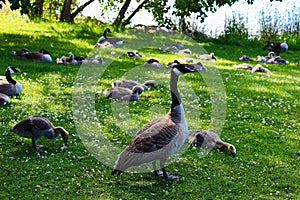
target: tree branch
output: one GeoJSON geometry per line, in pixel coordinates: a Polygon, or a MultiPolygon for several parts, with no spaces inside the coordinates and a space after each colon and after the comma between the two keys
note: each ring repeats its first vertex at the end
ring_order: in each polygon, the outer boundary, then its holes
{"type": "Polygon", "coordinates": [[[134,17],[137,12],[144,7],[144,5],[150,0],[144,0],[132,13],[123,23],[124,26],[128,25],[133,17],[134,17]]]}
{"type": "Polygon", "coordinates": [[[91,3],[95,1],[96,0],[90,0],[88,1],[79,7],[71,14],[71,18],[74,19],[80,12],[84,10],[84,8],[91,4],[91,3]]]}

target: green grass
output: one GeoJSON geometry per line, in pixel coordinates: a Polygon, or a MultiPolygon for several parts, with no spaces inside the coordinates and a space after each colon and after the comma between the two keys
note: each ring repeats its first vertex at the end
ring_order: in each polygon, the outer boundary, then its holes
{"type": "MultiPolygon", "coordinates": [[[[294,64],[300,60],[299,52],[291,50],[281,55],[291,63],[287,65],[264,65],[272,71],[271,75],[255,73],[234,69],[232,65],[239,62],[238,57],[244,53],[254,58],[258,55],[265,55],[260,46],[242,45],[237,46],[215,42],[204,42],[200,44],[209,52],[214,52],[218,59],[215,63],[222,78],[226,94],[226,116],[221,138],[236,146],[238,156],[234,158],[225,152],[210,151],[207,156],[201,156],[200,149],[190,147],[177,159],[167,166],[167,170],[183,175],[179,180],[167,180],[153,176],[149,173],[125,173],[120,176],[110,176],[111,168],[102,163],[103,156],[91,151],[102,147],[101,135],[105,135],[111,143],[121,149],[129,143],[136,130],[154,117],[163,115],[169,108],[170,99],[168,91],[168,69],[160,70],[146,70],[142,68],[136,73],[135,66],[154,56],[165,64],[177,58],[176,54],[164,53],[151,49],[144,49],[139,52],[146,56],[141,59],[130,59],[125,56],[115,58],[109,53],[106,60],[114,60],[107,70],[90,66],[82,71],[93,73],[97,80],[91,88],[87,90],[76,85],[81,80],[77,73],[84,68],[77,66],[68,66],[46,63],[26,61],[12,56],[11,51],[25,47],[35,52],[41,48],[49,50],[54,58],[73,52],[76,55],[88,55],[93,49],[94,44],[106,26],[100,26],[46,22],[29,22],[21,16],[1,14],[1,26],[0,35],[2,39],[0,47],[0,70],[3,74],[8,65],[17,66],[23,73],[13,75],[24,86],[21,95],[11,98],[11,103],[0,108],[0,199],[159,199],[297,199],[300,195],[299,180],[300,144],[299,140],[300,126],[299,120],[300,94],[300,68],[294,64]],[[11,127],[26,117],[36,114],[46,117],[56,125],[62,126],[71,133],[67,150],[61,150],[63,142],[60,138],[56,140],[40,139],[39,143],[44,144],[47,151],[36,153],[31,146],[31,141],[9,132],[11,127]],[[112,107],[110,101],[103,98],[101,92],[109,88],[111,83],[119,77],[130,77],[138,79],[156,79],[160,83],[156,90],[152,89],[142,94],[140,100],[125,105],[116,103],[112,107]],[[87,123],[76,128],[77,115],[73,113],[73,106],[91,109],[97,111],[81,118],[87,123]],[[81,96],[80,105],[73,105],[74,90],[84,95],[91,91],[92,96],[81,96]],[[129,119],[115,114],[129,107],[129,119]],[[101,129],[101,134],[82,135],[87,131],[95,131],[94,126],[101,129]],[[100,142],[93,141],[82,143],[87,137],[100,138],[100,142]],[[87,145],[99,145],[93,148],[87,145]],[[89,105],[89,100],[96,103],[89,105]],[[98,124],[90,123],[96,120],[98,124]],[[98,72],[102,77],[97,77],[98,72]]],[[[200,74],[190,74],[180,78],[180,86],[185,102],[190,101],[188,88],[192,88],[195,96],[190,97],[195,101],[190,105],[185,104],[190,129],[210,129],[213,104],[209,88],[200,74]]],[[[84,81],[93,82],[85,76],[84,81]]]]}

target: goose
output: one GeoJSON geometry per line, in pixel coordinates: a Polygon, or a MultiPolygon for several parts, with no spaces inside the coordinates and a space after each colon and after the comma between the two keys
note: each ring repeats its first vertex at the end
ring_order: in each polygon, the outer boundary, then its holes
{"type": "Polygon", "coordinates": [[[136,81],[123,79],[119,79],[121,80],[117,80],[112,84],[114,88],[115,87],[120,87],[127,88],[131,90],[136,86],[141,86],[145,92],[145,90],[148,90],[148,86],[153,86],[151,87],[156,88],[156,81],[154,80],[148,80],[143,83],[140,83],[136,81]]]}
{"type": "Polygon", "coordinates": [[[184,48],[184,44],[180,42],[177,42],[171,45],[174,46],[178,48],[179,49],[183,49],[184,48]]]}
{"type": "Polygon", "coordinates": [[[140,58],[143,56],[136,50],[132,51],[128,51],[127,54],[129,57],[136,57],[140,58]]]}
{"type": "Polygon", "coordinates": [[[183,107],[177,86],[178,79],[181,74],[197,72],[201,70],[200,68],[196,68],[193,66],[189,66],[182,64],[176,64],[171,70],[170,86],[172,101],[170,110],[164,117],[155,119],[149,122],[139,130],[128,146],[119,154],[111,174],[120,174],[130,167],[140,165],[146,163],[152,163],[155,176],[162,176],[165,178],[178,178],[180,176],[167,173],[165,169],[165,164],[168,158],[182,147],[188,135],[188,129],[184,114],[184,110],[183,107]],[[156,161],[159,159],[162,172],[159,172],[156,167],[156,161]]]}
{"type": "Polygon", "coordinates": [[[0,82],[0,93],[7,94],[5,95],[11,96],[18,95],[22,90],[22,85],[11,77],[11,74],[17,72],[21,72],[14,67],[10,66],[6,69],[5,75],[5,79],[1,79],[0,82]]]}
{"type": "Polygon", "coordinates": [[[267,74],[271,73],[269,69],[266,68],[259,64],[255,65],[257,66],[254,66],[252,70],[251,69],[252,73],[257,72],[267,73],[267,74]]]}
{"type": "Polygon", "coordinates": [[[300,61],[295,64],[298,66],[300,66],[300,61]]]}
{"type": "Polygon", "coordinates": [[[239,59],[241,61],[253,61],[253,60],[250,56],[246,55],[242,55],[239,59]]]}
{"type": "Polygon", "coordinates": [[[110,28],[106,28],[103,33],[103,35],[99,38],[97,43],[104,43],[102,42],[106,41],[107,37],[107,33],[111,33],[111,32],[110,28]]]}
{"type": "Polygon", "coordinates": [[[162,47],[158,49],[162,51],[173,52],[178,52],[179,50],[176,46],[172,46],[170,47],[162,47]]]}
{"type": "Polygon", "coordinates": [[[52,62],[52,60],[51,56],[49,52],[43,49],[42,49],[38,52],[31,52],[27,49],[20,49],[22,50],[13,51],[12,53],[16,56],[20,56],[28,60],[39,61],[48,62],[52,62]]]}
{"type": "Polygon", "coordinates": [[[192,51],[189,49],[181,49],[183,50],[179,50],[178,53],[181,54],[192,54],[192,51]]]}
{"type": "Polygon", "coordinates": [[[102,42],[104,43],[96,43],[94,46],[94,48],[116,48],[117,46],[116,45],[109,42],[107,41],[102,42]]]}
{"type": "Polygon", "coordinates": [[[289,62],[288,61],[284,59],[279,56],[274,56],[267,60],[267,63],[276,64],[288,64],[289,62]]]}
{"type": "MultiPolygon", "coordinates": [[[[201,71],[207,71],[207,68],[205,66],[204,67],[202,63],[198,62],[197,63],[185,64],[182,65],[184,65],[188,67],[201,69],[201,71]]],[[[183,63],[181,63],[177,60],[172,61],[174,62],[169,62],[167,66],[169,68],[171,68],[179,64],[181,64],[183,63]]]]}
{"type": "Polygon", "coordinates": [[[65,144],[66,145],[67,145],[68,137],[69,133],[62,127],[54,127],[53,125],[48,119],[38,116],[34,115],[36,116],[31,116],[21,121],[14,126],[10,131],[22,137],[29,138],[33,139],[32,140],[32,144],[34,149],[37,151],[37,149],[43,147],[42,145],[37,145],[37,141],[41,136],[45,136],[49,139],[56,139],[60,134],[65,144]]]}
{"type": "Polygon", "coordinates": [[[157,60],[152,58],[150,59],[144,63],[144,66],[147,67],[162,68],[165,66],[157,60]]]}
{"type": "Polygon", "coordinates": [[[104,95],[107,99],[108,98],[116,100],[131,101],[135,101],[139,99],[139,94],[141,94],[144,90],[144,88],[139,85],[135,85],[132,90],[127,88],[119,87],[115,87],[111,89],[104,91],[104,95]]]}
{"type": "Polygon", "coordinates": [[[227,149],[235,158],[236,154],[236,147],[228,143],[222,141],[217,133],[213,130],[190,130],[189,133],[188,140],[190,144],[193,144],[197,146],[205,148],[209,148],[223,150],[227,149]]]}
{"type": "Polygon", "coordinates": [[[196,58],[200,60],[217,60],[217,59],[214,54],[213,52],[209,54],[207,54],[197,55],[196,58]]]}
{"type": "Polygon", "coordinates": [[[251,70],[254,68],[252,66],[246,63],[242,63],[244,64],[234,64],[233,67],[235,67],[237,69],[243,69],[247,70],[251,70]]]}
{"type": "Polygon", "coordinates": [[[267,60],[269,60],[275,56],[275,54],[272,50],[271,52],[269,52],[267,56],[257,56],[257,62],[264,62],[265,63],[269,61],[267,60]]]}
{"type": "MultiPolygon", "coordinates": [[[[100,42],[100,44],[104,42],[107,42],[113,45],[123,45],[123,43],[124,43],[122,39],[115,37],[108,37],[106,34],[105,36],[105,40],[101,42],[98,41],[99,44],[100,42]]],[[[107,29],[106,29],[108,33],[112,33],[110,29],[108,27],[107,29]],[[109,29],[109,31],[107,30],[109,29]]]]}
{"type": "Polygon", "coordinates": [[[86,57],[80,56],[74,57],[74,60],[76,60],[78,64],[86,64],[90,63],[95,64],[103,64],[105,63],[103,59],[98,55],[97,54],[94,58],[90,59],[84,58],[86,57]]]}
{"type": "Polygon", "coordinates": [[[63,56],[60,58],[56,58],[56,63],[58,64],[62,64],[69,65],[69,64],[73,65],[77,65],[78,63],[77,59],[76,61],[74,55],[75,54],[70,53],[70,56],[69,57],[63,56]]]}
{"type": "Polygon", "coordinates": [[[278,55],[280,55],[278,54],[284,52],[288,50],[288,44],[285,42],[280,42],[276,41],[278,42],[268,42],[263,48],[263,50],[270,50],[275,52],[277,56],[278,55]]]}
{"type": "Polygon", "coordinates": [[[6,94],[0,93],[0,105],[4,105],[9,103],[10,101],[9,95],[8,97],[6,94]]]}

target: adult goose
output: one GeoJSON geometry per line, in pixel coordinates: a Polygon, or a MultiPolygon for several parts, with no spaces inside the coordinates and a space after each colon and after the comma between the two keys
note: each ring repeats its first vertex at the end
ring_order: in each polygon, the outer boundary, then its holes
{"type": "Polygon", "coordinates": [[[171,72],[170,86],[172,102],[170,111],[163,117],[152,120],[139,130],[128,146],[119,154],[111,174],[120,174],[130,167],[152,162],[155,176],[162,176],[166,178],[178,178],[178,175],[167,173],[165,169],[165,164],[168,158],[182,147],[188,135],[188,129],[181,100],[177,86],[178,79],[181,74],[197,72],[201,70],[200,68],[196,68],[193,66],[189,66],[182,64],[177,64],[172,67],[171,72]],[[156,167],[156,160],[160,161],[160,167],[163,172],[159,172],[156,167]]]}
{"type": "Polygon", "coordinates": [[[4,105],[9,103],[10,101],[9,95],[8,97],[6,94],[0,93],[0,105],[4,105]]]}
{"type": "Polygon", "coordinates": [[[107,37],[107,33],[111,33],[111,32],[110,28],[106,28],[103,33],[103,35],[99,38],[97,43],[102,43],[106,41],[107,37]]]}
{"type": "Polygon", "coordinates": [[[62,127],[54,127],[52,123],[47,119],[39,116],[31,116],[21,121],[14,126],[10,131],[13,132],[22,137],[29,138],[31,138],[33,147],[36,151],[40,147],[42,147],[42,145],[37,145],[37,141],[40,137],[44,136],[48,138],[49,139],[56,139],[60,134],[65,144],[66,145],[67,145],[68,137],[68,132],[62,127]]]}
{"type": "Polygon", "coordinates": [[[218,134],[213,130],[190,130],[189,133],[189,143],[200,147],[207,148],[223,150],[227,149],[235,158],[236,155],[236,148],[232,145],[221,140],[218,134]]]}
{"type": "Polygon", "coordinates": [[[144,63],[144,66],[147,67],[162,68],[165,66],[157,60],[152,58],[150,59],[144,63]]]}
{"type": "Polygon", "coordinates": [[[131,90],[136,86],[141,86],[144,90],[144,91],[148,89],[148,85],[149,86],[156,88],[156,81],[154,80],[148,80],[143,83],[140,83],[136,81],[132,80],[120,79],[121,80],[114,81],[113,86],[114,87],[120,87],[127,88],[131,90]]]}
{"type": "Polygon", "coordinates": [[[284,52],[288,50],[288,44],[285,42],[280,42],[276,41],[278,42],[268,42],[263,48],[263,50],[268,50],[273,51],[277,54],[275,55],[280,55],[278,54],[284,52]]]}
{"type": "Polygon", "coordinates": [[[117,87],[104,91],[104,96],[107,98],[116,100],[131,101],[135,101],[139,99],[139,94],[141,94],[144,90],[144,88],[139,85],[135,85],[132,90],[127,88],[119,87],[117,87]]]}
{"type": "Polygon", "coordinates": [[[22,90],[22,85],[11,77],[11,74],[17,72],[21,72],[14,67],[10,66],[6,69],[5,76],[5,78],[1,78],[0,81],[0,93],[7,94],[5,95],[11,96],[18,95],[22,90]]]}
{"type": "Polygon", "coordinates": [[[28,60],[38,61],[47,62],[52,62],[52,59],[50,53],[44,49],[42,49],[38,52],[31,52],[27,49],[22,49],[20,50],[15,51],[11,52],[16,56],[19,56],[24,58],[28,60]]]}
{"type": "Polygon", "coordinates": [[[213,52],[209,54],[207,54],[197,55],[196,58],[200,60],[217,60],[217,59],[214,54],[213,52]]]}

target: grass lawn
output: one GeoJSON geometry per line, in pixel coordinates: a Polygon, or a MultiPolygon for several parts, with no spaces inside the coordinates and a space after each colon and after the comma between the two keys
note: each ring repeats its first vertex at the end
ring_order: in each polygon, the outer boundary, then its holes
{"type": "MultiPolygon", "coordinates": [[[[14,14],[8,15],[0,13],[1,22],[0,37],[2,41],[0,47],[0,71],[3,75],[7,66],[15,66],[21,70],[21,74],[13,74],[14,78],[22,84],[23,90],[19,96],[11,98],[11,103],[0,108],[0,199],[297,199],[300,195],[300,120],[300,67],[295,65],[300,59],[299,51],[291,49],[281,55],[291,63],[287,65],[262,64],[272,71],[271,75],[235,69],[232,65],[238,63],[239,56],[246,54],[255,59],[257,55],[266,55],[261,46],[247,42],[236,45],[224,45],[219,42],[203,41],[199,44],[208,52],[214,52],[218,60],[214,62],[204,62],[209,68],[210,76],[199,74],[189,74],[179,78],[179,86],[186,112],[189,129],[200,129],[219,128],[223,140],[235,145],[238,155],[234,158],[227,153],[214,150],[207,153],[198,148],[189,146],[167,166],[167,170],[181,175],[180,180],[166,180],[148,173],[138,173],[128,172],[118,176],[111,176],[111,167],[117,155],[131,140],[136,131],[150,120],[165,114],[170,107],[169,82],[169,69],[149,69],[142,66],[145,61],[153,57],[165,64],[183,56],[173,53],[167,53],[151,48],[138,49],[139,43],[135,46],[144,57],[139,59],[120,55],[119,49],[99,50],[107,64],[102,66],[74,66],[28,61],[16,57],[10,52],[23,48],[35,51],[44,48],[51,52],[53,59],[72,52],[76,56],[81,55],[86,56],[95,53],[93,46],[107,25],[97,26],[89,23],[83,24],[71,24],[51,22],[30,22],[25,18],[14,14]],[[31,115],[39,115],[47,118],[55,125],[64,127],[70,133],[68,149],[61,149],[63,142],[60,137],[56,140],[40,139],[39,143],[45,145],[46,151],[37,153],[33,150],[30,140],[9,132],[17,122],[31,115]],[[154,78],[158,83],[158,87],[142,93],[138,101],[128,103],[112,102],[103,97],[102,92],[110,88],[110,84],[121,77],[143,81],[154,78]],[[111,146],[115,146],[116,150],[112,151],[111,146]]],[[[163,44],[170,38],[164,38],[152,43],[163,44]]],[[[136,36],[131,34],[128,39],[133,41],[136,36]]]]}

